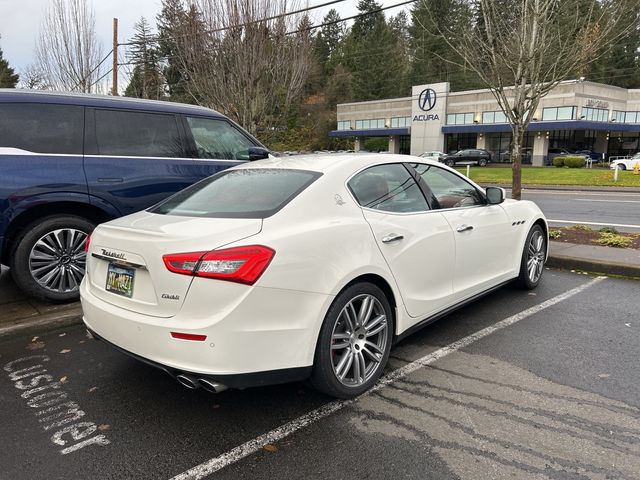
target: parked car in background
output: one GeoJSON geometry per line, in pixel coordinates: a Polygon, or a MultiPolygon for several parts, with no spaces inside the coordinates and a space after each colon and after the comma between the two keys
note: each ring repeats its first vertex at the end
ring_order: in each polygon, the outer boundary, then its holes
{"type": "Polygon", "coordinates": [[[503,188],[482,188],[459,173],[439,163],[404,155],[336,154],[277,158],[243,165],[219,173],[192,186],[149,209],[97,226],[88,246],[87,274],[81,285],[83,320],[91,333],[134,357],[164,370],[189,389],[201,387],[211,392],[308,379],[320,391],[339,398],[353,398],[373,386],[386,366],[392,344],[456,308],[514,279],[525,289],[535,288],[541,280],[547,255],[548,229],[544,215],[533,202],[506,199],[503,188]]]}
{"type": "Polygon", "coordinates": [[[634,155],[630,158],[624,159],[620,159],[612,160],[610,164],[611,169],[619,168],[622,170],[634,170],[636,163],[640,168],[640,152],[634,155]]]}
{"type": "Polygon", "coordinates": [[[548,151],[546,159],[546,166],[553,165],[553,159],[558,156],[567,156],[572,155],[567,149],[563,148],[549,148],[548,151]]]}
{"type": "Polygon", "coordinates": [[[475,164],[479,166],[486,166],[491,160],[491,153],[482,149],[464,149],[452,154],[445,155],[439,159],[442,162],[451,167],[457,164],[475,164]]]}
{"type": "Polygon", "coordinates": [[[420,155],[420,157],[429,160],[435,161],[439,161],[440,157],[447,155],[443,152],[439,151],[426,151],[420,155]]]}
{"type": "MultiPolygon", "coordinates": [[[[532,157],[532,148],[524,148],[521,152],[521,163],[531,163],[532,157]]],[[[499,153],[499,162],[506,163],[511,163],[511,153],[508,149],[499,153]]]]}
{"type": "Polygon", "coordinates": [[[575,155],[584,156],[588,158],[593,162],[597,162],[601,160],[602,160],[602,154],[589,150],[577,150],[572,154],[575,155]]]}
{"type": "Polygon", "coordinates": [[[166,102],[102,96],[37,92],[2,89],[0,95],[0,263],[10,266],[12,275],[18,286],[31,295],[50,301],[66,301],[78,298],[79,285],[85,271],[84,241],[96,224],[144,209],[203,178],[234,165],[268,156],[268,151],[254,138],[226,117],[208,108],[166,102]]]}

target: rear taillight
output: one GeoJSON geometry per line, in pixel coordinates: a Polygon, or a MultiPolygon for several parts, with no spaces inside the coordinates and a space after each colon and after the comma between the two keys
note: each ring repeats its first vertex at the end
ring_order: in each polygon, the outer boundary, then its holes
{"type": "Polygon", "coordinates": [[[86,240],[85,238],[84,251],[86,252],[90,251],[89,250],[91,238],[91,235],[87,235],[86,240]]]}
{"type": "Polygon", "coordinates": [[[268,247],[257,245],[248,246],[202,252],[196,252],[164,255],[163,260],[168,270],[175,273],[231,281],[251,285],[257,281],[266,269],[276,252],[268,247]]]}

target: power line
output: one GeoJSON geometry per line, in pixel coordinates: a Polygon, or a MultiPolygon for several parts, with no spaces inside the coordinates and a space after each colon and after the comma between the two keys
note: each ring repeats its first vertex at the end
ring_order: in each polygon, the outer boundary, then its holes
{"type": "MultiPolygon", "coordinates": [[[[169,36],[174,39],[188,37],[193,35],[210,34],[238,28],[278,19],[297,14],[302,13],[327,6],[346,1],[347,0],[331,0],[331,1],[297,10],[252,21],[244,24],[240,24],[199,32],[192,34],[185,34],[177,36],[169,36]]],[[[136,45],[142,42],[125,42],[117,44],[120,46],[136,45]]],[[[148,38],[151,40],[158,40],[161,35],[156,35],[148,38]]]]}
{"type": "MultiPolygon", "coordinates": [[[[88,73],[71,89],[73,91],[83,83],[88,80],[88,79],[106,60],[110,57],[114,50],[110,50],[104,58],[88,73]]],[[[91,86],[95,84],[96,82],[95,83],[91,85],[91,86]]]]}

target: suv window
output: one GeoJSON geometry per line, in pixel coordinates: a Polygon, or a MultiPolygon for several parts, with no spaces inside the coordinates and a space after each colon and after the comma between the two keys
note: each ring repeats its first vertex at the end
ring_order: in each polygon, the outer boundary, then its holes
{"type": "Polygon", "coordinates": [[[475,187],[459,176],[451,172],[438,167],[422,164],[414,164],[413,167],[423,179],[437,200],[440,209],[466,207],[485,204],[485,200],[475,187]]]}
{"type": "Polygon", "coordinates": [[[216,119],[197,117],[187,117],[187,123],[190,129],[196,145],[197,158],[249,160],[249,148],[255,146],[252,141],[226,121],[216,119]]]}
{"type": "Polygon", "coordinates": [[[0,147],[11,147],[37,153],[70,154],[83,154],[83,138],[84,108],[80,106],[73,106],[50,104],[28,104],[0,104],[0,147]]]}
{"type": "Polygon", "coordinates": [[[372,167],[356,175],[348,184],[356,199],[362,207],[401,213],[419,212],[429,210],[426,200],[417,184],[404,166],[400,164],[386,164],[372,167]]]}
{"type": "Polygon", "coordinates": [[[129,111],[95,109],[96,135],[98,154],[105,155],[159,157],[185,157],[175,115],[163,114],[129,111]]]}
{"type": "Polygon", "coordinates": [[[322,175],[318,172],[299,170],[277,169],[239,169],[222,172],[206,179],[180,192],[150,209],[152,213],[184,216],[218,218],[267,218],[281,209],[314,181],[322,175]]]}

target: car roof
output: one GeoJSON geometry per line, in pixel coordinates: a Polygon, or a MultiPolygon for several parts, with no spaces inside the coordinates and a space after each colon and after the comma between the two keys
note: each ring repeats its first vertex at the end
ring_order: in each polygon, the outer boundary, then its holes
{"type": "Polygon", "coordinates": [[[138,110],[165,112],[223,117],[219,112],[205,107],[158,100],[150,100],[115,96],[60,92],[13,89],[0,89],[0,103],[11,103],[15,102],[30,103],[41,103],[60,104],[138,110]]]}
{"type": "Polygon", "coordinates": [[[435,165],[442,167],[441,163],[416,156],[397,154],[359,153],[347,153],[343,154],[317,154],[281,157],[273,157],[240,165],[234,168],[272,168],[308,170],[322,173],[341,172],[346,175],[369,166],[392,163],[419,163],[435,165]]]}

